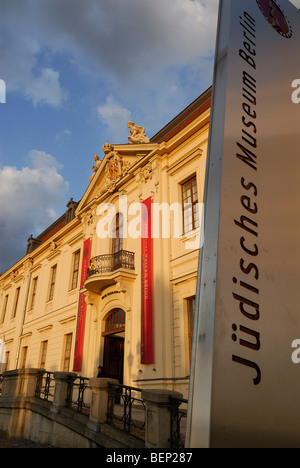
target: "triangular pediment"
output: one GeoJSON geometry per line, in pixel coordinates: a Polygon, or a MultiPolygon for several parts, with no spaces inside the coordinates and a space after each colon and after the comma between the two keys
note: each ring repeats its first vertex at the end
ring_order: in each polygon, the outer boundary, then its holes
{"type": "Polygon", "coordinates": [[[135,167],[140,161],[148,156],[151,152],[157,148],[157,143],[128,144],[124,145],[111,145],[107,142],[103,147],[104,155],[102,159],[97,155],[94,156],[94,164],[91,170],[91,174],[88,187],[77,209],[77,215],[93,202],[106,194],[110,194],[116,191],[122,182],[129,174],[133,172],[135,167]]]}

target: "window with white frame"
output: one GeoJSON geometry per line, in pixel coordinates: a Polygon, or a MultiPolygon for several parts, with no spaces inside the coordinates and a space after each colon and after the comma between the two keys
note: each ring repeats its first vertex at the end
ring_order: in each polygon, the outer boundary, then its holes
{"type": "Polygon", "coordinates": [[[183,213],[183,218],[184,234],[189,232],[199,227],[199,219],[198,200],[197,181],[196,174],[186,182],[182,184],[182,191],[183,213]]]}
{"type": "Polygon", "coordinates": [[[54,292],[56,280],[57,270],[57,265],[56,265],[51,268],[50,277],[50,283],[49,290],[48,301],[52,301],[54,296],[54,292]]]}

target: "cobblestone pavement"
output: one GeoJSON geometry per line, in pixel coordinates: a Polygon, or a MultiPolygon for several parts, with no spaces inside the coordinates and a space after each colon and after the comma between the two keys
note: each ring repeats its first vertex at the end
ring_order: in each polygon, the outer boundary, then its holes
{"type": "Polygon", "coordinates": [[[16,448],[55,448],[48,445],[38,444],[40,443],[35,443],[31,441],[23,439],[8,439],[0,438],[0,448],[11,448],[15,449],[16,448]]]}

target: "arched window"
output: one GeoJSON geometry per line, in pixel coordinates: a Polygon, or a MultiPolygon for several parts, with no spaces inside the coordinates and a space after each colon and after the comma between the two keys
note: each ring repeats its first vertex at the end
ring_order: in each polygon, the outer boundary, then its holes
{"type": "Polygon", "coordinates": [[[105,330],[104,335],[113,334],[119,333],[125,330],[125,312],[121,309],[116,309],[112,310],[105,323],[105,330]]]}

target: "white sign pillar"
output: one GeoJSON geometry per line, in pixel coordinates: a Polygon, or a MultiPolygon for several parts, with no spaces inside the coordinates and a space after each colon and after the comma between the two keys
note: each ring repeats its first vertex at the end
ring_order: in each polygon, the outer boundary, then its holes
{"type": "Polygon", "coordinates": [[[297,351],[293,348],[300,338],[300,111],[298,83],[300,76],[299,46],[300,42],[300,12],[287,0],[220,0],[220,6],[205,198],[205,244],[200,254],[188,418],[187,447],[300,447],[300,368],[297,351]]]}

